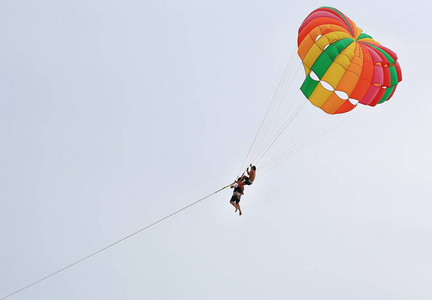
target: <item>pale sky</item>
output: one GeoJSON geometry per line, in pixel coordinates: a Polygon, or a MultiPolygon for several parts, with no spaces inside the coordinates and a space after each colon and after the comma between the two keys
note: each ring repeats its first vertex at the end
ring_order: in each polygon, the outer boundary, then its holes
{"type": "Polygon", "coordinates": [[[221,192],[91,258],[7,299],[319,299],[344,300],[431,299],[430,274],[432,267],[432,156],[432,107],[428,82],[432,65],[427,55],[432,46],[429,19],[431,1],[329,1],[222,1],[42,0],[1,0],[0,7],[1,30],[0,65],[0,204],[0,299],[120,239],[221,188],[234,179],[251,144],[292,51],[296,50],[296,33],[302,21],[312,10],[324,5],[338,8],[371,36],[397,53],[404,77],[392,99],[326,135],[277,168],[261,177],[258,169],[256,182],[247,188],[241,202],[244,213],[240,218],[229,203],[231,190],[221,192]]]}

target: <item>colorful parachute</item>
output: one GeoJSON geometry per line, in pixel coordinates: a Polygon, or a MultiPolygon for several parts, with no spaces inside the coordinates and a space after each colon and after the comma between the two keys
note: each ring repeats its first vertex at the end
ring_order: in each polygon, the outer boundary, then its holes
{"type": "Polygon", "coordinates": [[[298,54],[303,62],[306,73],[306,78],[301,86],[301,90],[311,103],[330,114],[345,113],[355,108],[358,102],[365,105],[375,106],[390,99],[394,93],[397,85],[402,79],[401,70],[396,53],[381,45],[355,25],[355,23],[338,10],[330,7],[322,7],[313,11],[303,22],[299,29],[298,40],[298,54]]]}

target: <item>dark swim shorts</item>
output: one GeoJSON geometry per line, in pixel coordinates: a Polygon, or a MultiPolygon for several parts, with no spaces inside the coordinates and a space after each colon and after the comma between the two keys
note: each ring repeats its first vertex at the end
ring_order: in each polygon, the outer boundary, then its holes
{"type": "Polygon", "coordinates": [[[231,202],[236,202],[238,204],[240,201],[240,195],[236,193],[233,193],[233,195],[230,201],[231,202]]]}
{"type": "Polygon", "coordinates": [[[251,185],[252,183],[249,178],[250,177],[245,177],[244,182],[246,185],[251,185]]]}

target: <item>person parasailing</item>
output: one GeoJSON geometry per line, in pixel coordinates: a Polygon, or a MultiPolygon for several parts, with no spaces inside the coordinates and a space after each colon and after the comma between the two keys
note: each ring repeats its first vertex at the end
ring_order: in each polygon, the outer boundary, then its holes
{"type": "Polygon", "coordinates": [[[232,197],[230,200],[230,203],[236,208],[235,212],[239,211],[239,214],[241,217],[242,213],[242,212],[239,204],[241,196],[243,195],[244,187],[245,183],[238,178],[239,179],[232,184],[231,184],[230,188],[232,188],[234,189],[232,197]]]}
{"type": "Polygon", "coordinates": [[[256,174],[256,166],[252,166],[252,164],[250,164],[250,169],[249,171],[249,166],[246,171],[248,175],[249,176],[243,175],[240,180],[241,181],[242,181],[247,185],[251,185],[253,182],[255,178],[256,174]]]}

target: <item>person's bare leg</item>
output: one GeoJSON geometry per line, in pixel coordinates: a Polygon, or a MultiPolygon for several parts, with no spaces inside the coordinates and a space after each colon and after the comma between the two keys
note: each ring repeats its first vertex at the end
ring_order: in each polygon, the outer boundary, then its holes
{"type": "Polygon", "coordinates": [[[236,202],[229,202],[236,208],[235,212],[237,212],[238,208],[236,204],[234,203],[236,202]]]}
{"type": "Polygon", "coordinates": [[[242,212],[240,208],[240,206],[237,202],[237,206],[239,211],[239,216],[243,215],[242,214],[242,212]]]}

